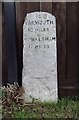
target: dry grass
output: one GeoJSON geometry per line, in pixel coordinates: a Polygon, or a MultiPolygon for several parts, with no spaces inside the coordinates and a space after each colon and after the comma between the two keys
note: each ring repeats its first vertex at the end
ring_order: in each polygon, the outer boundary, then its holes
{"type": "Polygon", "coordinates": [[[11,117],[13,109],[13,104],[15,104],[19,106],[21,106],[25,104],[25,102],[23,98],[23,94],[22,96],[23,92],[24,92],[22,87],[21,86],[20,88],[18,84],[10,85],[12,84],[7,84],[6,88],[4,85],[2,88],[2,99],[3,113],[3,117],[8,117],[6,116],[11,117]]]}
{"type": "Polygon", "coordinates": [[[6,87],[2,87],[3,94],[2,101],[3,111],[2,109],[3,113],[3,118],[38,118],[38,120],[40,119],[47,118],[75,118],[79,119],[79,100],[77,98],[74,100],[73,100],[69,98],[64,98],[60,100],[59,99],[57,103],[51,102],[43,102],[43,103],[39,101],[34,101],[31,103],[27,103],[24,101],[23,94],[24,91],[23,88],[18,86],[18,84],[12,85],[8,84],[6,87]]]}

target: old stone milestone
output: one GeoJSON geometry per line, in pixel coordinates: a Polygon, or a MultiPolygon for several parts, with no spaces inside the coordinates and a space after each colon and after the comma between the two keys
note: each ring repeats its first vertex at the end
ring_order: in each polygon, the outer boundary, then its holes
{"type": "Polygon", "coordinates": [[[23,63],[22,80],[22,84],[25,90],[25,97],[31,100],[31,98],[40,99],[38,100],[45,101],[56,101],[58,97],[57,80],[57,57],[56,40],[56,20],[54,16],[46,12],[31,12],[33,13],[28,13],[25,18],[25,20],[23,26],[23,63]]]}

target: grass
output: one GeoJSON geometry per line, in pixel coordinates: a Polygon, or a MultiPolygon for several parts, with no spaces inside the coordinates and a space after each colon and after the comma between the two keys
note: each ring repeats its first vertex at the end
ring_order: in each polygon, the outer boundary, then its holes
{"type": "Polygon", "coordinates": [[[11,112],[11,116],[9,117],[14,118],[36,118],[40,119],[45,118],[79,118],[79,102],[78,100],[76,101],[73,100],[68,98],[64,98],[60,100],[56,103],[54,102],[42,102],[44,103],[40,102],[36,102],[27,104],[23,106],[18,106],[17,104],[13,103],[12,106],[12,112],[10,111],[7,112],[11,112]]]}
{"type": "MultiPolygon", "coordinates": [[[[38,120],[40,119],[49,118],[53,119],[51,118],[75,118],[79,119],[79,98],[75,97],[75,99],[67,97],[68,98],[63,98],[60,100],[57,101],[59,102],[43,102],[36,100],[35,100],[31,103],[23,103],[23,105],[21,100],[21,102],[19,101],[17,102],[15,98],[14,100],[15,96],[14,97],[10,96],[15,94],[12,93],[16,91],[17,91],[15,87],[14,87],[15,91],[14,91],[14,89],[11,93],[11,94],[10,93],[8,90],[7,91],[9,94],[8,93],[7,98],[6,96],[5,98],[6,94],[4,95],[3,102],[3,110],[2,108],[3,114],[3,118],[20,118],[18,119],[23,118],[37,118],[38,120]],[[12,97],[12,101],[11,99],[12,97]]],[[[10,86],[10,90],[11,92],[11,87],[10,86]]],[[[13,86],[12,88],[13,90],[13,86]]]]}

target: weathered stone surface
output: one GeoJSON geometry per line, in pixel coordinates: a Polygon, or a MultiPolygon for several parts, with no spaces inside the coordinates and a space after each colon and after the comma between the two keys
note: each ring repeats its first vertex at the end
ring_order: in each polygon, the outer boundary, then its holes
{"type": "Polygon", "coordinates": [[[23,63],[22,81],[23,86],[25,90],[25,95],[30,101],[30,98],[34,98],[39,99],[42,101],[50,101],[50,100],[54,101],[54,100],[56,101],[58,97],[57,82],[57,58],[56,41],[56,21],[55,17],[50,14],[46,12],[34,12],[26,15],[25,21],[23,27],[23,63]]]}

